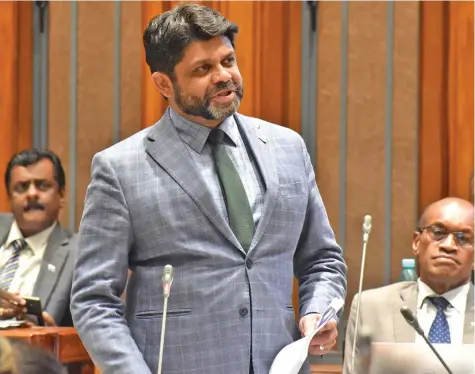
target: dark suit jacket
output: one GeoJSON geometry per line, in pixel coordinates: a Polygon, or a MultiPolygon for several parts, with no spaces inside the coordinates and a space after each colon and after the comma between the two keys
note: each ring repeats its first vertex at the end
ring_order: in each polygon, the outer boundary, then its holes
{"type": "MultiPolygon", "coordinates": [[[[70,309],[70,294],[72,281],[74,261],[74,252],[76,245],[76,235],[64,228],[58,223],[48,240],[40,270],[34,289],[33,296],[40,297],[43,309],[53,317],[58,326],[73,326],[70,309]],[[51,266],[47,265],[53,265],[56,271],[51,271],[51,266]]],[[[3,245],[7,239],[14,218],[12,214],[0,213],[0,245],[3,245]]]]}

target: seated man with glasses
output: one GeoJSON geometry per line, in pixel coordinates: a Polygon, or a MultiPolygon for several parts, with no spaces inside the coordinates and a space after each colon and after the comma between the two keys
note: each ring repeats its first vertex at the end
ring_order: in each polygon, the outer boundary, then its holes
{"type": "MultiPolygon", "coordinates": [[[[414,232],[412,245],[414,255],[417,259],[419,274],[418,282],[401,282],[376,289],[364,291],[361,296],[360,317],[358,335],[370,333],[372,342],[412,342],[425,344],[422,337],[416,334],[400,314],[401,306],[408,306],[416,315],[425,334],[432,343],[463,344],[474,344],[474,288],[470,280],[474,265],[474,205],[468,201],[456,198],[445,198],[427,206],[420,219],[418,227],[414,232]]],[[[366,373],[367,369],[363,368],[360,351],[364,351],[364,347],[357,343],[364,341],[363,337],[357,336],[354,370],[351,372],[351,360],[355,327],[357,302],[355,297],[352,302],[345,340],[344,373],[366,373]]]]}

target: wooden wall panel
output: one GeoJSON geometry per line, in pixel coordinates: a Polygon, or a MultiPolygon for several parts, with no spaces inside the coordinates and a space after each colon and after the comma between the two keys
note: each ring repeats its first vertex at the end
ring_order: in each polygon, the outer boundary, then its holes
{"type": "Polygon", "coordinates": [[[392,143],[391,198],[391,274],[390,278],[392,282],[397,281],[400,275],[402,258],[412,257],[412,233],[416,225],[417,208],[417,144],[418,122],[418,61],[419,4],[415,2],[394,2],[394,8],[393,93],[392,109],[393,113],[392,143]]]}
{"type": "Polygon", "coordinates": [[[9,205],[6,191],[4,187],[3,178],[6,166],[11,157],[20,150],[31,147],[32,137],[31,123],[32,109],[32,61],[33,57],[32,42],[32,11],[33,3],[23,3],[11,1],[0,2],[0,44],[2,48],[0,62],[0,175],[2,180],[0,186],[0,211],[9,211],[9,205]]]}
{"type": "Polygon", "coordinates": [[[349,304],[357,289],[361,261],[362,231],[363,215],[370,214],[373,218],[373,226],[369,242],[363,290],[385,285],[385,269],[386,255],[390,256],[390,281],[396,281],[399,276],[401,259],[411,255],[411,239],[416,217],[417,197],[416,171],[417,167],[418,93],[418,61],[419,5],[414,2],[394,3],[393,22],[394,26],[388,31],[390,11],[387,3],[354,2],[348,4],[349,20],[347,35],[345,31],[342,2],[320,2],[318,12],[317,111],[316,134],[317,153],[316,158],[317,180],[330,220],[338,241],[346,234],[345,256],[348,266],[348,295],[346,309],[348,314],[349,304]],[[344,134],[346,130],[346,186],[340,179],[340,154],[344,134]],[[392,109],[392,137],[386,142],[386,114],[392,109]],[[391,147],[391,170],[386,170],[386,150],[391,147]],[[341,187],[346,195],[347,201],[346,210],[342,212],[341,187]],[[390,255],[385,252],[385,238],[390,234],[390,255]],[[386,192],[385,179],[388,172],[392,174],[390,187],[386,192]],[[346,233],[340,232],[340,218],[346,219],[346,233]],[[389,222],[390,231],[386,231],[386,209],[390,209],[389,222]],[[346,124],[341,128],[341,120],[345,108],[347,112],[346,124]],[[392,95],[392,107],[387,109],[387,94],[392,95]],[[392,88],[387,87],[388,72],[392,78],[392,88]],[[348,38],[346,50],[342,48],[344,36],[348,38]],[[347,68],[347,81],[343,75],[345,63],[347,68]],[[394,45],[391,52],[389,41],[392,36],[394,45]],[[388,195],[390,193],[390,205],[386,206],[388,195]],[[389,63],[388,57],[392,58],[392,71],[389,63]],[[341,91],[346,86],[346,93],[341,91]]]}
{"type": "Polygon", "coordinates": [[[279,2],[271,3],[261,2],[257,2],[258,10],[260,14],[259,50],[260,58],[259,65],[261,66],[260,77],[260,101],[259,116],[273,123],[281,123],[285,115],[285,102],[286,96],[284,92],[285,87],[283,78],[285,55],[284,49],[285,35],[288,30],[284,29],[284,21],[286,4],[279,2]]]}
{"type": "Polygon", "coordinates": [[[79,224],[82,216],[83,206],[86,190],[90,181],[91,163],[94,154],[112,145],[113,141],[114,77],[114,2],[78,2],[78,39],[77,114],[77,160],[76,171],[77,175],[76,196],[76,202],[70,202],[76,204],[76,223],[79,224]]]}
{"type": "Polygon", "coordinates": [[[387,2],[349,2],[348,50],[348,75],[347,164],[347,209],[346,258],[348,266],[348,296],[351,297],[357,291],[361,258],[362,224],[364,215],[369,214],[373,217],[372,231],[365,268],[370,269],[365,275],[365,289],[381,286],[384,281],[384,244],[385,156],[385,93],[387,37],[387,2]]]}
{"type": "Polygon", "coordinates": [[[448,63],[446,58],[448,51],[447,47],[448,33],[448,2],[437,2],[421,2],[420,57],[420,119],[419,142],[419,205],[419,213],[430,203],[439,199],[448,193],[448,186],[447,143],[447,136],[445,125],[447,118],[447,96],[446,85],[448,73],[448,63]]]}
{"type": "Polygon", "coordinates": [[[70,153],[69,151],[70,147],[69,124],[70,120],[70,52],[71,44],[69,22],[64,21],[70,19],[71,6],[70,2],[58,2],[49,3],[50,18],[49,31],[49,59],[48,64],[49,68],[48,91],[48,146],[52,151],[56,153],[61,160],[66,176],[66,203],[60,214],[60,221],[65,227],[69,227],[69,205],[76,203],[70,200],[70,193],[71,189],[76,187],[71,186],[70,153]]]}
{"type": "Polygon", "coordinates": [[[469,179],[474,167],[474,5],[473,1],[467,2],[450,2],[449,13],[448,83],[448,144],[448,163],[449,167],[448,178],[448,195],[469,199],[469,179]]]}
{"type": "MultiPolygon", "coordinates": [[[[17,42],[18,34],[17,30],[18,24],[18,3],[10,2],[0,2],[0,45],[2,45],[2,57],[0,60],[0,119],[1,126],[0,147],[0,175],[4,175],[7,162],[16,151],[16,146],[12,140],[17,139],[16,129],[17,117],[17,113],[16,109],[18,97],[18,89],[17,85],[18,73],[17,67],[18,61],[18,55],[17,42]]],[[[0,211],[9,211],[9,206],[6,192],[3,187],[2,182],[2,191],[0,203],[0,211]]]]}
{"type": "Polygon", "coordinates": [[[333,229],[337,238],[339,237],[340,181],[339,169],[341,140],[340,135],[340,118],[342,108],[341,97],[341,70],[342,60],[347,57],[342,55],[341,43],[342,33],[342,4],[338,2],[321,2],[319,6],[318,19],[318,43],[317,80],[318,84],[317,91],[317,101],[316,146],[317,152],[316,159],[317,181],[333,229]]]}
{"type": "Polygon", "coordinates": [[[17,148],[18,151],[30,148],[32,146],[33,98],[33,32],[32,27],[27,26],[33,24],[33,4],[29,2],[18,2],[18,15],[19,19],[18,36],[18,104],[17,109],[18,113],[17,148]]]}
{"type": "Polygon", "coordinates": [[[285,38],[283,43],[285,54],[284,52],[285,62],[285,97],[284,101],[285,111],[284,124],[288,127],[300,133],[301,129],[301,82],[302,78],[301,71],[301,66],[302,32],[300,27],[302,20],[302,3],[298,2],[286,2],[285,16],[284,16],[286,32],[284,36],[285,38]]]}
{"type": "Polygon", "coordinates": [[[473,32],[473,2],[421,2],[420,92],[419,179],[419,212],[432,202],[447,196],[454,196],[469,199],[469,181],[474,165],[473,130],[474,90],[473,63],[473,32]]]}
{"type": "Polygon", "coordinates": [[[120,105],[121,113],[121,125],[120,138],[124,139],[137,132],[142,128],[142,76],[142,56],[143,52],[142,37],[142,4],[139,2],[131,2],[125,1],[121,3],[121,73],[121,101],[120,105]]]}

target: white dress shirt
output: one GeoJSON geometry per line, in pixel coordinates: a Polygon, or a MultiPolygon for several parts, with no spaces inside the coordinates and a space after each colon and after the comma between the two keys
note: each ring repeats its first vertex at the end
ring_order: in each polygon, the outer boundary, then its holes
{"type": "MultiPolygon", "coordinates": [[[[436,307],[425,297],[432,296],[443,296],[450,304],[445,312],[450,331],[451,344],[463,344],[463,333],[467,299],[470,286],[470,282],[458,287],[441,295],[437,295],[431,288],[419,279],[418,280],[418,293],[417,306],[418,308],[417,315],[420,325],[427,337],[428,335],[432,324],[436,316],[437,311],[436,307]]],[[[422,343],[424,340],[420,335],[416,334],[416,343],[422,343]]]]}
{"type": "MultiPolygon", "coordinates": [[[[16,292],[25,297],[31,297],[33,293],[34,288],[40,269],[47,243],[50,235],[56,226],[57,222],[39,233],[25,239],[27,247],[20,252],[19,265],[16,271],[8,291],[14,293],[16,292]]],[[[13,249],[11,243],[16,240],[24,238],[16,222],[14,222],[11,227],[9,234],[6,241],[0,248],[0,269],[2,269],[11,256],[13,249]]]]}

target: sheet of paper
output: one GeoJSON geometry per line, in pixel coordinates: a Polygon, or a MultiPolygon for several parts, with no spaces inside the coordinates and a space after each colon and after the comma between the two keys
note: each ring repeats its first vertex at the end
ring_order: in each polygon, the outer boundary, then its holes
{"type": "Polygon", "coordinates": [[[325,325],[329,321],[333,318],[335,318],[338,312],[344,304],[343,300],[338,299],[334,299],[327,308],[323,314],[314,332],[284,347],[278,354],[274,360],[270,370],[269,374],[298,374],[308,355],[308,349],[312,339],[325,325]]]}

